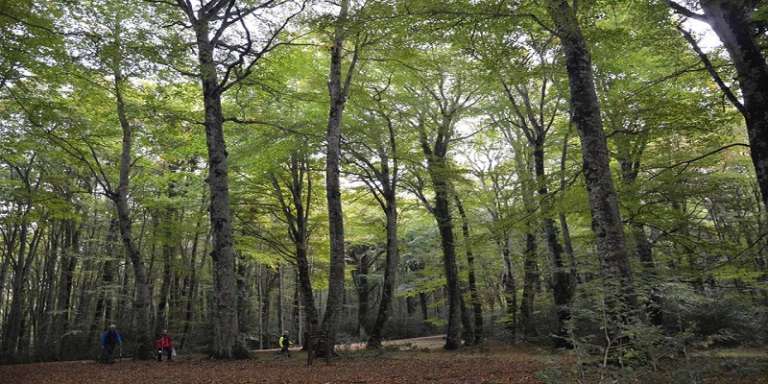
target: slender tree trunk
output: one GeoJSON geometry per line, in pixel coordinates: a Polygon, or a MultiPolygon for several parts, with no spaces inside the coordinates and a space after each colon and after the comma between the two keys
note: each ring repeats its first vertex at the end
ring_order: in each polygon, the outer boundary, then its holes
{"type": "Polygon", "coordinates": [[[385,271],[382,289],[382,294],[377,317],[370,334],[367,345],[368,348],[377,348],[381,347],[382,337],[384,326],[390,315],[396,282],[396,276],[399,263],[398,237],[397,233],[398,217],[395,193],[385,195],[386,213],[386,234],[387,238],[386,249],[385,271]]]}
{"type": "Polygon", "coordinates": [[[241,332],[247,334],[250,332],[251,316],[251,307],[250,302],[251,292],[250,287],[251,275],[248,263],[247,258],[242,255],[238,255],[236,268],[237,272],[238,307],[238,319],[239,327],[241,332]]]}
{"type": "Polygon", "coordinates": [[[283,267],[279,265],[278,270],[278,277],[277,275],[278,283],[277,308],[278,331],[281,335],[286,330],[284,322],[284,290],[283,267]]]}
{"type": "MultiPolygon", "coordinates": [[[[158,299],[157,310],[157,320],[155,330],[158,334],[164,329],[168,329],[170,320],[168,315],[170,312],[168,307],[171,290],[173,273],[173,260],[175,255],[177,243],[177,238],[174,234],[177,212],[176,208],[168,207],[163,210],[164,218],[161,224],[162,232],[162,246],[163,268],[161,286],[158,299]]],[[[176,189],[175,184],[172,180],[169,184],[167,195],[169,199],[173,199],[176,195],[176,189]]],[[[175,171],[174,166],[169,169],[171,173],[175,171]]]]}
{"type": "MultiPolygon", "coordinates": [[[[369,282],[369,270],[370,262],[368,254],[367,255],[368,249],[361,249],[362,254],[358,259],[358,264],[356,268],[353,272],[353,278],[356,282],[355,286],[358,298],[358,308],[357,319],[356,336],[360,337],[360,329],[364,330],[368,335],[369,329],[367,320],[369,309],[369,294],[371,289],[369,282]]],[[[355,252],[354,247],[350,252],[355,252]]]]}
{"type": "Polygon", "coordinates": [[[520,319],[524,339],[536,336],[537,332],[533,320],[534,305],[536,290],[536,285],[539,277],[536,251],[537,253],[536,239],[534,234],[529,232],[525,236],[525,242],[526,246],[524,254],[524,270],[523,293],[521,302],[520,319]]]}
{"type": "Polygon", "coordinates": [[[150,322],[151,291],[148,276],[138,248],[134,242],[132,231],[132,222],[128,200],[133,138],[133,128],[130,124],[126,113],[122,87],[125,81],[119,68],[119,62],[115,62],[114,83],[118,116],[122,131],[122,145],[119,169],[119,183],[117,193],[111,196],[115,204],[122,243],[133,267],[135,286],[134,313],[136,319],[134,357],[140,359],[150,359],[152,350],[150,332],[152,328],[150,322]]]}
{"type": "Polygon", "coordinates": [[[423,321],[426,323],[429,317],[428,308],[428,298],[426,294],[427,293],[421,292],[419,294],[420,307],[421,307],[423,321]]]}
{"type": "Polygon", "coordinates": [[[465,346],[469,346],[473,344],[475,339],[474,332],[474,328],[472,320],[472,314],[470,310],[466,304],[465,298],[465,294],[468,290],[465,284],[461,284],[461,293],[459,297],[460,299],[461,325],[462,324],[461,336],[465,346]]]}
{"type": "Polygon", "coordinates": [[[463,236],[468,268],[468,283],[473,311],[474,319],[474,344],[481,343],[483,339],[483,318],[482,307],[476,282],[475,268],[474,263],[474,255],[472,251],[469,223],[467,216],[460,198],[454,194],[454,199],[462,221],[462,232],[463,236]]]}
{"type": "Polygon", "coordinates": [[[293,330],[292,334],[296,341],[298,345],[303,345],[301,310],[300,311],[301,304],[299,282],[298,271],[294,269],[294,277],[293,281],[294,283],[293,301],[292,322],[293,330]]]}
{"type": "Polygon", "coordinates": [[[504,291],[504,297],[508,319],[506,325],[507,329],[511,331],[513,340],[517,339],[517,331],[518,327],[517,320],[517,290],[511,256],[511,252],[508,239],[504,239],[502,246],[502,253],[504,264],[504,272],[502,278],[502,283],[504,291]]]}
{"type": "Polygon", "coordinates": [[[535,175],[538,186],[537,191],[540,198],[539,206],[545,216],[542,220],[543,232],[550,256],[552,267],[552,274],[553,300],[557,310],[557,330],[554,336],[554,343],[557,348],[570,347],[566,325],[571,316],[570,311],[570,305],[573,295],[571,276],[565,265],[562,255],[562,247],[558,239],[558,235],[554,220],[548,216],[550,211],[550,204],[547,200],[548,191],[544,163],[544,148],[542,142],[535,142],[533,151],[535,175]]]}
{"type": "Polygon", "coordinates": [[[547,0],[548,11],[555,24],[558,36],[564,49],[569,80],[572,121],[578,130],[581,140],[584,176],[587,188],[598,254],[601,259],[601,270],[605,287],[607,310],[611,318],[608,333],[613,334],[620,332],[616,320],[626,319],[627,310],[636,308],[635,290],[632,279],[632,274],[627,254],[623,226],[618,206],[618,201],[611,174],[609,153],[601,118],[599,99],[596,92],[590,54],[575,13],[567,0],[547,0]]]}

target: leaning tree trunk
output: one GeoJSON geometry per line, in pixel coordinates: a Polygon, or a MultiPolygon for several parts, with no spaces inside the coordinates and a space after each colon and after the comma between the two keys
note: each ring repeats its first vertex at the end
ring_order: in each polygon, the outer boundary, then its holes
{"type": "Polygon", "coordinates": [[[743,107],[741,111],[745,118],[749,139],[751,155],[761,193],[763,204],[768,208],[768,66],[766,58],[756,40],[751,24],[751,16],[755,2],[750,0],[701,0],[701,5],[707,21],[723,43],[730,56],[735,68],[743,99],[743,107]]]}
{"type": "Polygon", "coordinates": [[[214,299],[212,351],[215,357],[224,358],[234,358],[245,352],[239,339],[240,334],[237,316],[237,292],[235,266],[235,256],[232,237],[232,218],[229,197],[227,153],[223,129],[223,117],[221,99],[221,88],[218,83],[216,64],[213,54],[214,49],[209,34],[209,20],[202,18],[195,23],[200,77],[202,85],[205,113],[205,128],[209,170],[208,177],[210,196],[209,212],[212,237],[212,249],[210,254],[213,261],[214,299]]]}
{"type": "Polygon", "coordinates": [[[555,24],[559,38],[564,49],[569,82],[572,120],[579,133],[581,140],[584,176],[588,194],[592,219],[592,227],[596,237],[597,251],[601,261],[601,271],[605,287],[607,312],[611,318],[610,333],[618,332],[616,321],[620,318],[625,318],[626,311],[636,308],[635,292],[625,242],[623,226],[618,206],[618,201],[609,164],[609,153],[601,119],[600,105],[596,92],[590,54],[575,13],[567,0],[547,0],[548,11],[555,24]]]}

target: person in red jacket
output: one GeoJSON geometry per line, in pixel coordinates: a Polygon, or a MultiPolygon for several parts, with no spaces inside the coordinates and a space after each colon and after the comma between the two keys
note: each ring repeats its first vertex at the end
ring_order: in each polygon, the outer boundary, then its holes
{"type": "Polygon", "coordinates": [[[157,360],[162,362],[162,355],[165,354],[168,361],[172,361],[173,355],[173,345],[171,337],[168,335],[167,330],[163,330],[159,338],[155,342],[155,348],[157,351],[157,360]]]}

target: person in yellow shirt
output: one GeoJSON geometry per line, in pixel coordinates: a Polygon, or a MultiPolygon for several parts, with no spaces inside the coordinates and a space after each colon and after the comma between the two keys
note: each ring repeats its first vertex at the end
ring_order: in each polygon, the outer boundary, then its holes
{"type": "Polygon", "coordinates": [[[288,332],[283,332],[282,336],[279,338],[280,354],[286,354],[290,358],[290,354],[289,347],[291,343],[291,342],[289,338],[288,332]]]}

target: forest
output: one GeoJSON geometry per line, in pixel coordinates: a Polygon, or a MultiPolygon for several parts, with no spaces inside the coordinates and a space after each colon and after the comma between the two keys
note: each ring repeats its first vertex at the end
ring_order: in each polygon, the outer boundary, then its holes
{"type": "Polygon", "coordinates": [[[721,348],[762,351],[756,369],[768,373],[768,1],[755,0],[0,0],[0,364],[96,359],[100,334],[113,323],[124,337],[121,355],[140,361],[155,358],[153,340],[168,329],[180,357],[198,355],[226,361],[247,358],[278,347],[278,338],[287,333],[296,345],[343,359],[350,346],[383,354],[392,340],[439,336],[438,355],[538,347],[562,357],[555,382],[591,382],[588,375],[627,375],[688,363],[698,351],[721,348]]]}

